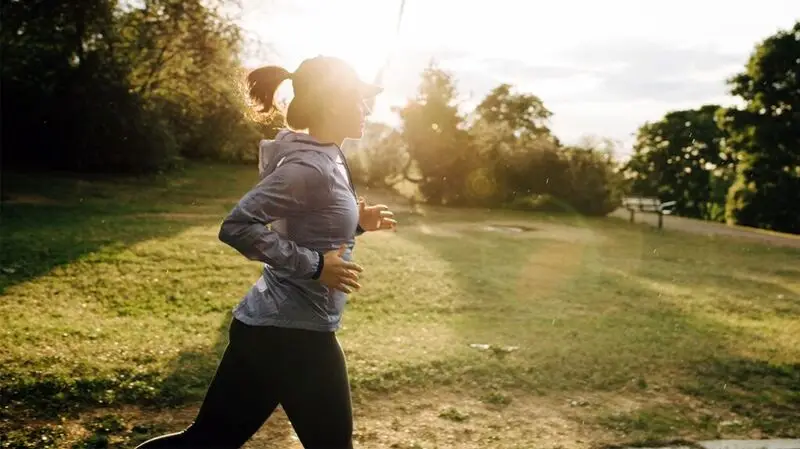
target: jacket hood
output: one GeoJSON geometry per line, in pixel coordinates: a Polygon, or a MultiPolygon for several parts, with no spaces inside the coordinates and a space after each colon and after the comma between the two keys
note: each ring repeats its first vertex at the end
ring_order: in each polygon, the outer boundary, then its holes
{"type": "Polygon", "coordinates": [[[303,150],[322,152],[335,157],[338,155],[338,146],[331,144],[325,144],[321,143],[308,134],[294,131],[287,129],[281,129],[277,134],[274,139],[263,139],[259,142],[258,161],[259,177],[262,179],[274,170],[287,155],[291,152],[303,150]]]}

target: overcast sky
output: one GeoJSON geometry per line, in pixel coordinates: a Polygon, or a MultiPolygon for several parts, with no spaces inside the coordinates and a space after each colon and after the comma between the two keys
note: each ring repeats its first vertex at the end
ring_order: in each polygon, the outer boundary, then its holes
{"type": "MultiPolygon", "coordinates": [[[[250,66],[278,63],[293,71],[302,59],[320,54],[336,55],[350,61],[364,78],[371,81],[391,50],[395,53],[384,83],[387,88],[376,106],[375,119],[397,123],[388,107],[401,104],[415,93],[420,73],[432,57],[455,76],[466,110],[479,101],[490,89],[503,81],[515,85],[518,90],[537,94],[554,114],[551,126],[558,138],[570,143],[589,133],[618,140],[628,147],[638,126],[671,110],[696,107],[706,103],[732,104],[735,100],[727,95],[725,79],[742,69],[757,42],[781,29],[790,28],[800,17],[800,0],[761,0],[757,2],[738,0],[677,0],[666,2],[615,0],[594,1],[586,0],[529,1],[519,0],[407,0],[399,37],[394,34],[400,0],[244,0],[244,14],[241,21],[249,40],[265,43],[265,52],[249,51],[245,61],[250,66]]],[[[290,85],[281,94],[290,95],[290,85]]]]}

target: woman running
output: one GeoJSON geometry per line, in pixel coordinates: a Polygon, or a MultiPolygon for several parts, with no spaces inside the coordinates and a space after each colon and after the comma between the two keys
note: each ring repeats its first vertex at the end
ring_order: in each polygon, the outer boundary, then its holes
{"type": "Polygon", "coordinates": [[[366,105],[382,88],[360,81],[354,70],[341,59],[321,56],[305,60],[293,74],[278,66],[261,67],[248,74],[249,95],[269,112],[278,84],[290,78],[295,93],[286,113],[286,123],[292,130],[282,130],[274,140],[261,142],[259,168],[262,180],[240,200],[221,225],[219,238],[249,259],[265,263],[262,275],[233,310],[228,344],[194,422],[181,432],[155,438],[140,445],[139,449],[178,448],[239,448],[258,430],[280,403],[305,449],[352,449],[353,422],[349,382],[344,356],[336,337],[348,293],[360,288],[358,280],[362,268],[351,259],[355,236],[364,232],[395,228],[396,223],[386,205],[369,206],[355,194],[345,158],[339,146],[345,138],[361,138],[368,109],[366,105]]]}

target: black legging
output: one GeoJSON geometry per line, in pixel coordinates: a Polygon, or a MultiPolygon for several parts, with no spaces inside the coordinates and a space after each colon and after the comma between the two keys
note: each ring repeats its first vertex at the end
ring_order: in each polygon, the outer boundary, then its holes
{"type": "Polygon", "coordinates": [[[194,422],[185,431],[155,438],[140,445],[137,449],[231,449],[241,447],[263,424],[280,403],[303,446],[308,449],[351,449],[353,424],[349,384],[343,352],[333,332],[319,332],[263,326],[249,326],[233,318],[230,328],[230,340],[194,422]]]}

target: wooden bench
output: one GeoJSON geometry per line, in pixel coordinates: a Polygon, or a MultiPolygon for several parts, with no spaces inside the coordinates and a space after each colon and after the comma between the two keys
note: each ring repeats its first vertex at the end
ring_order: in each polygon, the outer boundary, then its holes
{"type": "Polygon", "coordinates": [[[652,197],[624,197],[621,204],[630,212],[630,220],[633,224],[636,211],[654,213],[658,214],[658,227],[660,230],[663,226],[663,215],[668,215],[672,212],[671,208],[677,203],[674,201],[661,202],[660,199],[652,197]]]}

